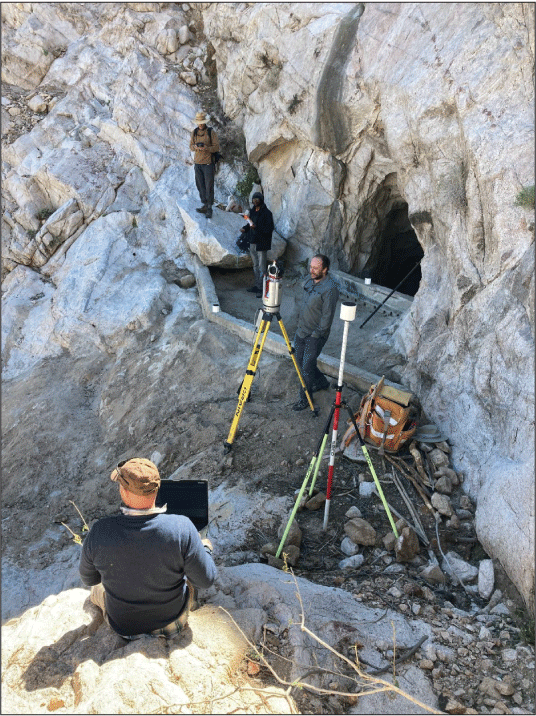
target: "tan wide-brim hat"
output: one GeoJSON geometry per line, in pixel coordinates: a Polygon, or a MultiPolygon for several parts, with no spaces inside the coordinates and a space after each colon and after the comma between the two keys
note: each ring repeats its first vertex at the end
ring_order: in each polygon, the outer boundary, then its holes
{"type": "Polygon", "coordinates": [[[198,124],[203,124],[208,122],[209,120],[209,116],[205,114],[205,112],[200,111],[196,113],[195,118],[195,123],[198,124]]]}

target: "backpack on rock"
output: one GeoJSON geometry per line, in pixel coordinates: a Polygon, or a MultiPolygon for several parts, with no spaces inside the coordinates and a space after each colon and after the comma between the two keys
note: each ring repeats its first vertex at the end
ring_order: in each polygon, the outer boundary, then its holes
{"type": "MultiPolygon", "coordinates": [[[[380,453],[386,452],[395,453],[410,441],[417,428],[417,409],[410,403],[413,397],[411,393],[399,390],[383,384],[383,376],[377,385],[372,385],[367,394],[363,396],[359,409],[354,416],[361,435],[365,442],[374,445],[380,449],[380,453]]],[[[352,424],[344,434],[341,443],[341,449],[346,456],[352,459],[352,452],[359,449],[359,444],[356,437],[354,428],[352,424]]]]}

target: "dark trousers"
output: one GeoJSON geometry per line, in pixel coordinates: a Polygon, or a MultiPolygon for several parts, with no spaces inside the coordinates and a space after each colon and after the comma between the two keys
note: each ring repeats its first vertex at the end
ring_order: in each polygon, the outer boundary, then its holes
{"type": "Polygon", "coordinates": [[[263,286],[263,277],[267,270],[267,257],[268,251],[257,251],[256,244],[250,244],[250,254],[252,258],[253,268],[255,281],[255,285],[262,290],[263,286]]]}
{"type": "MultiPolygon", "coordinates": [[[[328,338],[315,338],[311,337],[301,338],[296,333],[294,340],[295,358],[300,368],[307,390],[311,396],[313,386],[325,383],[326,379],[323,373],[318,369],[316,361],[322,350],[328,338]]],[[[300,397],[305,398],[305,394],[302,388],[300,392],[300,397]]]]}
{"type": "Polygon", "coordinates": [[[214,187],[215,165],[214,163],[210,164],[194,164],[196,186],[199,193],[200,199],[203,205],[208,206],[212,206],[214,202],[214,187]]]}

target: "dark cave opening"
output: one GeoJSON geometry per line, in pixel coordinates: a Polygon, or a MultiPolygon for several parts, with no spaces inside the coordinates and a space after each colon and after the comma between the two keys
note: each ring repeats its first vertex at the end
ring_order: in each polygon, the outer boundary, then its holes
{"type": "Polygon", "coordinates": [[[391,209],[384,220],[382,229],[371,254],[363,275],[371,278],[374,283],[392,289],[400,285],[397,290],[402,293],[409,296],[415,296],[418,290],[421,278],[421,270],[419,266],[408,276],[410,272],[423,257],[424,253],[416,234],[408,218],[408,205],[404,202],[403,204],[391,209]]]}

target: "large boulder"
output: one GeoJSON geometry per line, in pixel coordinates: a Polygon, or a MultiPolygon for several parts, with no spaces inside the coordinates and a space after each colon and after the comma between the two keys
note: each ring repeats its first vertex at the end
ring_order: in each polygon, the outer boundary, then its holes
{"type": "MultiPolygon", "coordinates": [[[[103,620],[101,611],[89,601],[89,589],[73,588],[49,596],[41,603],[6,623],[2,629],[2,668],[3,710],[7,713],[39,713],[61,709],[73,713],[147,713],[159,711],[198,711],[196,704],[217,700],[219,711],[295,713],[295,706],[282,685],[266,687],[259,694],[242,678],[250,659],[254,661],[253,645],[259,643],[266,631],[289,668],[280,674],[290,682],[312,669],[305,681],[323,689],[333,680],[333,670],[342,666],[342,659],[314,641],[300,628],[302,608],[307,623],[314,633],[345,655],[348,638],[359,642],[362,655],[374,663],[389,665],[387,652],[396,628],[396,649],[412,646],[422,636],[431,636],[430,627],[415,619],[408,621],[396,612],[368,608],[347,592],[310,583],[262,564],[249,564],[221,569],[216,584],[201,595],[202,607],[190,614],[188,626],[180,635],[168,640],[146,637],[129,643],[117,636],[103,620]],[[314,615],[313,623],[308,623],[307,615],[314,615]]],[[[437,700],[426,677],[421,671],[417,696],[432,708],[437,708],[437,700]]],[[[382,713],[382,701],[367,695],[367,713],[382,713]]],[[[398,685],[413,690],[415,673],[398,685]]],[[[355,681],[341,677],[343,688],[355,689],[355,681]]],[[[340,710],[345,702],[336,700],[340,710]]]]}
{"type": "MultiPolygon", "coordinates": [[[[240,268],[251,266],[252,261],[249,253],[239,252],[235,242],[240,235],[240,228],[245,226],[245,221],[239,215],[214,208],[212,219],[208,219],[201,214],[197,214],[192,210],[191,203],[188,211],[179,204],[179,208],[185,227],[187,244],[192,253],[196,254],[204,265],[223,268],[240,268]]],[[[272,237],[272,248],[268,253],[268,260],[278,259],[285,251],[287,243],[275,230],[272,237]]]]}

